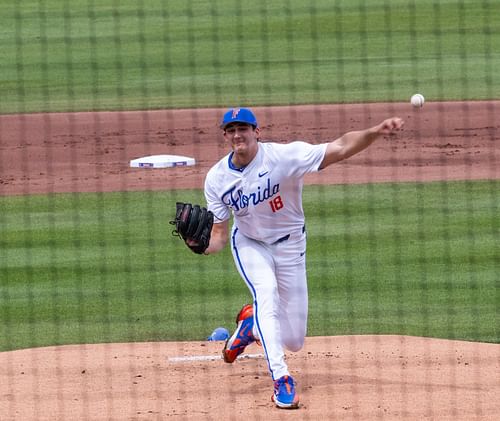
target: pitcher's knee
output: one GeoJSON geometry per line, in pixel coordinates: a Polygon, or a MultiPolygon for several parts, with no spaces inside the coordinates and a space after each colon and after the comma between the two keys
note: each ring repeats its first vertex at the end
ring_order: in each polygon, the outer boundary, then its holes
{"type": "Polygon", "coordinates": [[[304,337],[297,337],[295,338],[287,338],[284,343],[284,345],[289,351],[293,352],[297,352],[299,351],[303,348],[304,344],[304,337]]]}

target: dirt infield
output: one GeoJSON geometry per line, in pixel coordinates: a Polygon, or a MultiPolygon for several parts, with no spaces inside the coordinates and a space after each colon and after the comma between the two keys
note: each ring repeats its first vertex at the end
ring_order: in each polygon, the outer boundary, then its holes
{"type": "Polygon", "coordinates": [[[225,364],[220,358],[221,342],[115,344],[53,347],[0,353],[0,414],[12,414],[11,418],[2,416],[1,420],[128,420],[203,419],[222,420],[261,419],[265,420],[298,419],[420,420],[424,419],[447,420],[499,419],[499,350],[497,345],[395,336],[308,337],[303,351],[287,356],[295,372],[303,407],[295,411],[278,410],[270,400],[272,390],[265,360],[260,357],[262,349],[256,345],[248,347],[248,353],[256,358],[240,360],[233,364],[225,364]]]}
{"type": "MultiPolygon", "coordinates": [[[[205,175],[211,165],[227,151],[218,126],[221,109],[139,112],[11,115],[0,116],[0,195],[44,193],[49,192],[78,192],[186,188],[202,188],[205,175]],[[128,167],[131,159],[151,154],[176,154],[194,156],[199,164],[195,167],[147,171],[128,167]]],[[[466,103],[430,103],[421,109],[413,109],[410,104],[376,104],[255,108],[265,139],[279,141],[300,139],[315,143],[334,139],[346,131],[368,127],[391,115],[398,115],[406,121],[405,130],[392,139],[379,141],[361,154],[307,178],[305,182],[319,184],[390,181],[415,181],[473,179],[495,179],[499,177],[500,149],[497,144],[500,134],[500,102],[470,102],[466,103]]]]}
{"type": "MultiPolygon", "coordinates": [[[[226,365],[219,359],[222,344],[209,342],[87,345],[44,348],[0,353],[0,420],[72,420],[255,419],[300,419],[491,420],[500,418],[500,345],[392,336],[354,336],[350,337],[307,338],[305,348],[297,354],[286,354],[297,382],[302,405],[298,411],[280,411],[270,402],[271,382],[259,347],[253,346],[247,351],[257,357],[226,365]]],[[[140,112],[13,115],[0,116],[0,196],[45,193],[201,188],[207,171],[214,162],[227,151],[217,125],[221,109],[140,112]],[[194,156],[199,163],[195,167],[160,170],[129,169],[129,160],[140,156],[165,153],[194,156]]],[[[394,137],[379,141],[361,154],[307,178],[306,183],[315,184],[449,180],[498,179],[500,174],[500,102],[429,103],[422,109],[414,109],[408,104],[374,104],[254,108],[263,130],[263,138],[278,141],[301,139],[317,143],[335,138],[346,131],[368,127],[391,115],[398,115],[406,121],[405,130],[394,137]]]]}

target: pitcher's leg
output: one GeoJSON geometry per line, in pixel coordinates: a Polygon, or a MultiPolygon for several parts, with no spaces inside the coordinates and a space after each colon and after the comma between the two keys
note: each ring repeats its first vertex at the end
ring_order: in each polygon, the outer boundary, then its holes
{"type": "Polygon", "coordinates": [[[280,303],[281,312],[280,323],[281,321],[282,342],[285,348],[291,351],[296,352],[302,349],[307,331],[308,309],[308,301],[307,284],[305,278],[296,280],[296,284],[285,292],[280,291],[281,305],[280,303]]]}
{"type": "Polygon", "coordinates": [[[269,369],[274,380],[288,374],[288,369],[285,362],[282,335],[280,321],[280,302],[273,259],[266,246],[235,232],[233,236],[232,247],[233,256],[238,270],[253,295],[254,301],[254,335],[260,340],[265,352],[268,362],[269,369]]]}
{"type": "Polygon", "coordinates": [[[277,263],[277,270],[278,288],[280,300],[280,319],[283,345],[289,350],[295,352],[300,350],[303,346],[307,330],[308,308],[308,294],[305,255],[305,236],[300,241],[284,244],[279,253],[279,263],[277,263]]]}

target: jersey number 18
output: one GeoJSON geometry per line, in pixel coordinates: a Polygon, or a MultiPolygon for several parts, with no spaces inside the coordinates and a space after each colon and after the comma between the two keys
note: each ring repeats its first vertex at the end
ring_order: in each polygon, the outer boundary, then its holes
{"type": "Polygon", "coordinates": [[[281,196],[278,195],[278,196],[269,201],[269,203],[273,212],[275,212],[283,208],[284,205],[282,200],[281,196]]]}

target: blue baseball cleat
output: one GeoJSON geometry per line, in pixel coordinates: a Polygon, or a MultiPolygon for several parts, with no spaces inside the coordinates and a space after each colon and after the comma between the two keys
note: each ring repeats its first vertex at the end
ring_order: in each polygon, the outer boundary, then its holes
{"type": "Polygon", "coordinates": [[[276,405],[277,407],[285,409],[294,409],[298,408],[299,404],[299,398],[296,394],[294,381],[291,376],[285,375],[280,378],[274,382],[274,393],[272,396],[272,400],[276,405]]]}

